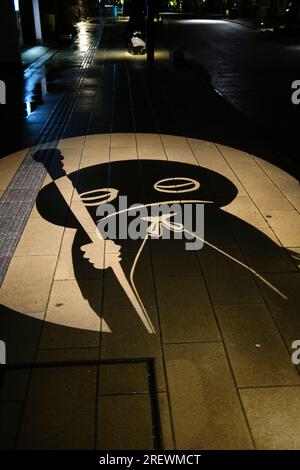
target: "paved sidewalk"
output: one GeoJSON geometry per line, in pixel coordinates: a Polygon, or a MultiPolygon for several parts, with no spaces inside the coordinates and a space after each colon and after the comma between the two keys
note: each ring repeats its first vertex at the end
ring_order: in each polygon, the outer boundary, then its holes
{"type": "Polygon", "coordinates": [[[27,68],[35,62],[36,62],[40,65],[44,63],[56,52],[54,49],[50,49],[49,47],[39,46],[34,46],[23,51],[21,55],[22,59],[22,62],[23,66],[27,68]]]}
{"type": "MultiPolygon", "coordinates": [[[[166,26],[167,38],[170,45],[175,43],[184,53],[187,61],[195,71],[197,68],[210,79],[211,84],[236,111],[237,123],[231,118],[225,123],[221,116],[221,124],[224,128],[224,138],[231,138],[234,146],[247,151],[257,145],[258,154],[271,161],[300,179],[300,171],[297,140],[299,117],[299,106],[292,105],[291,96],[291,86],[293,81],[297,79],[299,67],[299,57],[297,53],[298,38],[283,35],[267,34],[250,29],[231,21],[220,21],[200,20],[181,22],[174,19],[168,19],[166,26]],[[263,149],[263,140],[267,144],[263,149]]],[[[205,87],[202,95],[208,94],[205,87]]],[[[201,103],[197,103],[199,111],[201,103]]]]}
{"type": "Polygon", "coordinates": [[[230,21],[234,23],[236,23],[249,28],[252,29],[257,29],[257,26],[255,25],[255,21],[251,19],[239,18],[235,19],[227,20],[230,21]]]}
{"type": "MultiPolygon", "coordinates": [[[[166,50],[159,45],[157,66],[147,69],[144,57],[131,57],[124,49],[124,24],[107,20],[96,55],[85,76],[67,125],[61,126],[58,145],[47,144],[35,157],[57,159],[62,155],[65,174],[54,165],[50,166],[9,267],[0,292],[0,313],[1,338],[7,345],[8,368],[0,385],[0,445],[4,448],[33,449],[299,449],[300,445],[300,386],[299,370],[291,363],[291,343],[300,337],[299,308],[300,194],[298,181],[277,166],[267,140],[211,87],[204,72],[186,67],[170,69],[166,50]],[[183,240],[149,239],[137,260],[140,241],[116,239],[121,248],[121,259],[116,269],[105,269],[105,262],[116,254],[117,247],[108,243],[103,246],[89,228],[98,221],[94,205],[108,192],[117,208],[120,195],[127,195],[129,204],[138,203],[151,204],[171,200],[205,201],[205,243],[202,251],[186,251],[183,240]],[[104,250],[97,270],[80,249],[92,244],[104,250]],[[122,278],[123,272],[144,305],[144,310],[135,308],[122,278]],[[156,334],[148,333],[141,311],[147,313],[156,334]],[[191,191],[182,193],[182,178],[188,178],[191,191]],[[176,194],[171,192],[176,183],[176,194]]],[[[0,160],[0,190],[4,193],[27,152],[22,151],[0,160]]]]}

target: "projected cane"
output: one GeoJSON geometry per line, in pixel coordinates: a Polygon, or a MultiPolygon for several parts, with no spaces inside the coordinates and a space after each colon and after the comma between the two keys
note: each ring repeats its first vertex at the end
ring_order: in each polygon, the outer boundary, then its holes
{"type": "MultiPolygon", "coordinates": [[[[100,233],[96,231],[95,223],[84,203],[65,171],[63,165],[63,156],[57,148],[37,151],[32,158],[37,161],[42,163],[65,201],[69,206],[69,201],[65,195],[65,191],[62,191],[62,186],[66,189],[70,189],[77,196],[78,204],[73,207],[71,211],[84,231],[92,241],[88,244],[81,247],[85,257],[93,264],[96,269],[104,269],[111,268],[132,305],[145,327],[149,334],[155,334],[155,329],[140,298],[136,294],[127,278],[121,265],[120,247],[110,240],[109,241],[112,245],[114,249],[112,253],[108,253],[104,255],[104,240],[100,233]]],[[[108,198],[102,202],[107,202],[108,198]]]]}

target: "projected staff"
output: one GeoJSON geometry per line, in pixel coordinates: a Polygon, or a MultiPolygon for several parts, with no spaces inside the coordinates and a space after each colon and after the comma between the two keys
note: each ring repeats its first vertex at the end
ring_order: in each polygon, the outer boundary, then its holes
{"type": "MultiPolygon", "coordinates": [[[[73,208],[72,211],[74,215],[84,231],[91,239],[91,243],[82,247],[85,257],[89,259],[96,269],[104,269],[111,268],[133,307],[143,323],[148,333],[152,334],[156,333],[154,327],[148,315],[144,306],[139,297],[137,297],[124,272],[120,262],[121,261],[120,248],[115,242],[109,240],[106,242],[101,238],[101,234],[96,235],[96,230],[95,223],[80,196],[67,176],[63,166],[63,156],[59,150],[54,149],[47,151],[39,151],[34,155],[34,159],[43,163],[49,174],[59,191],[61,188],[62,178],[63,180],[63,186],[69,188],[77,195],[77,199],[81,202],[79,206],[73,208]],[[104,248],[109,248],[106,253],[104,248]],[[111,246],[105,247],[106,243],[111,246]]],[[[117,196],[117,191],[108,189],[103,193],[103,201],[108,202],[117,196]]],[[[65,193],[60,191],[63,198],[65,193]]]]}

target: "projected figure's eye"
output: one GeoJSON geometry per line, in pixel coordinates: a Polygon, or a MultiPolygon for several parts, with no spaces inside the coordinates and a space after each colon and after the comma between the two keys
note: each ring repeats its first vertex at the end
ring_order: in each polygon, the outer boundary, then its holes
{"type": "Polygon", "coordinates": [[[154,189],[159,192],[168,193],[183,193],[195,191],[200,188],[200,183],[193,179],[185,177],[169,177],[171,178],[166,178],[160,180],[154,184],[154,189]]]}
{"type": "Polygon", "coordinates": [[[110,202],[116,198],[118,194],[118,190],[113,188],[103,188],[101,189],[97,189],[85,192],[80,194],[80,198],[86,206],[97,206],[101,204],[110,202]]]}

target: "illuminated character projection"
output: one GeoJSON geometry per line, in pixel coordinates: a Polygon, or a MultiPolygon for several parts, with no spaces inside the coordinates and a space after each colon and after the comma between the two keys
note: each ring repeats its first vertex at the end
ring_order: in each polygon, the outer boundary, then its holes
{"type": "MultiPolygon", "coordinates": [[[[53,182],[42,188],[37,199],[37,208],[43,218],[54,224],[63,225],[77,230],[72,249],[72,256],[75,275],[83,296],[88,301],[95,312],[101,317],[101,307],[92,299],[83,279],[95,279],[96,274],[108,270],[112,270],[117,281],[118,289],[112,294],[117,297],[121,292],[126,295],[129,308],[135,311],[142,327],[150,334],[156,333],[154,324],[143,300],[143,294],[145,279],[140,279],[136,272],[138,265],[148,243],[158,245],[163,242],[165,248],[182,259],[182,254],[186,248],[186,238],[177,236],[179,232],[184,233],[189,240],[200,241],[204,248],[196,252],[201,264],[202,252],[209,249],[211,264],[218,269],[220,259],[226,259],[235,269],[235,277],[239,276],[236,271],[240,269],[240,280],[246,278],[246,289],[256,283],[264,286],[285,301],[287,297],[284,289],[268,280],[268,274],[261,274],[258,269],[245,261],[236,251],[240,237],[247,236],[247,241],[255,243],[255,250],[259,247],[261,256],[259,262],[261,266],[268,263],[270,257],[274,260],[283,257],[288,266],[292,264],[284,250],[258,230],[238,218],[223,211],[221,207],[229,205],[237,195],[237,189],[231,181],[217,173],[202,167],[176,162],[153,160],[138,160],[114,162],[84,168],[67,175],[63,168],[63,155],[56,149],[38,151],[33,157],[45,166],[53,182]],[[136,248],[129,264],[123,262],[123,256],[127,249],[129,241],[118,236],[120,226],[116,229],[117,235],[115,240],[104,240],[104,236],[96,228],[100,221],[96,211],[107,201],[117,209],[114,214],[99,218],[102,222],[110,217],[118,217],[129,210],[119,208],[120,196],[127,196],[128,207],[135,203],[141,208],[174,204],[189,204],[195,208],[204,205],[205,235],[196,227],[194,231],[191,223],[187,227],[184,219],[180,222],[176,221],[175,213],[171,211],[157,216],[141,217],[146,226],[146,235],[143,240],[136,240],[136,248]],[[74,190],[73,199],[77,202],[70,207],[68,201],[64,199],[64,190],[68,186],[74,190]],[[160,240],[165,232],[169,233],[170,240],[160,240]]],[[[102,331],[112,331],[109,318],[104,318],[102,331]]],[[[235,289],[234,279],[228,278],[228,292],[235,289]]],[[[180,261],[172,275],[181,275],[180,261]]]]}

